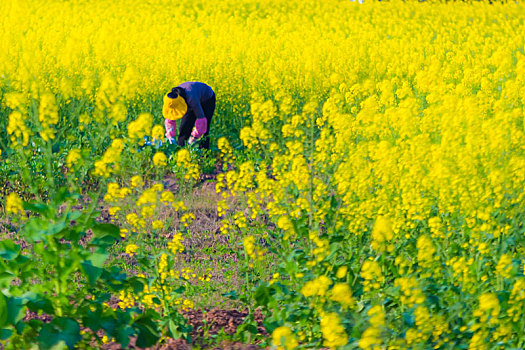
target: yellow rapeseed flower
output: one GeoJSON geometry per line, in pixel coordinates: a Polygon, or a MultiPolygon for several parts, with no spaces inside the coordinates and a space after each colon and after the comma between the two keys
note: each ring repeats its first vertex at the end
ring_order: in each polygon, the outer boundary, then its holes
{"type": "Polygon", "coordinates": [[[294,335],[289,327],[285,326],[281,326],[276,328],[272,333],[272,340],[274,345],[279,349],[284,350],[295,349],[299,344],[294,335]]]}
{"type": "Polygon", "coordinates": [[[23,208],[23,202],[21,198],[16,193],[12,192],[7,196],[6,201],[6,209],[7,213],[18,214],[23,213],[24,209],[23,208]]]}
{"type": "Polygon", "coordinates": [[[167,159],[166,155],[162,152],[157,152],[153,157],[153,161],[154,165],[159,167],[163,167],[167,165],[167,159]]]}
{"type": "Polygon", "coordinates": [[[125,252],[131,257],[133,257],[137,251],[139,247],[137,245],[133,244],[128,244],[125,248],[125,252]]]}

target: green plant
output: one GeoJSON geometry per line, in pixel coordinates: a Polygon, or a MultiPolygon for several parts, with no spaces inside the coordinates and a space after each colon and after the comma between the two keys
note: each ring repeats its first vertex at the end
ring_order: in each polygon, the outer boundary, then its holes
{"type": "Polygon", "coordinates": [[[111,295],[127,288],[142,289],[146,281],[140,278],[130,277],[117,268],[105,266],[108,248],[120,239],[119,228],[112,224],[97,223],[96,200],[88,207],[78,210],[71,208],[81,198],[62,187],[47,203],[36,201],[23,203],[29,219],[22,219],[19,237],[28,246],[24,249],[9,239],[0,241],[0,302],[3,306],[0,318],[1,335],[8,348],[29,347],[37,342],[39,347],[45,349],[62,345],[72,348],[99,339],[98,332],[101,331],[125,347],[129,342],[131,336],[137,336],[137,343],[147,347],[155,344],[159,338],[157,327],[153,321],[159,317],[155,311],[136,308],[122,310],[108,305],[111,295]],[[37,318],[23,318],[28,310],[40,315],[45,314],[51,319],[45,323],[37,318]]]}

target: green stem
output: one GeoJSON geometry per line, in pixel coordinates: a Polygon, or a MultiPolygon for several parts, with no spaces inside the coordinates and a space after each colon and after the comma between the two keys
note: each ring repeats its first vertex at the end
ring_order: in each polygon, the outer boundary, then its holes
{"type": "Polygon", "coordinates": [[[103,190],[103,188],[102,184],[99,184],[99,189],[95,197],[93,198],[88,210],[88,212],[82,224],[82,229],[86,229],[85,228],[95,209],[98,203],[100,197],[103,190]]]}
{"type": "MultiPolygon", "coordinates": [[[[25,166],[20,169],[20,171],[22,176],[22,180],[29,186],[31,192],[38,200],[38,201],[42,202],[42,198],[36,186],[29,173],[29,166],[25,166]]],[[[19,147],[16,148],[17,152],[23,160],[22,164],[29,164],[29,162],[23,150],[19,147]]]]}
{"type": "Polygon", "coordinates": [[[45,146],[46,154],[46,162],[47,180],[49,184],[49,198],[50,198],[54,197],[50,194],[54,194],[56,189],[55,184],[53,171],[52,160],[52,148],[50,142],[46,142],[46,148],[45,146]]]}
{"type": "Polygon", "coordinates": [[[2,139],[0,139],[0,151],[2,151],[2,153],[6,153],[8,149],[7,142],[3,142],[5,141],[2,139]]]}
{"type": "Polygon", "coordinates": [[[55,308],[56,312],[55,312],[58,317],[63,317],[63,312],[62,307],[60,304],[61,299],[62,291],[60,280],[61,273],[62,267],[62,259],[55,241],[53,237],[49,241],[49,245],[52,251],[56,254],[55,275],[54,283],[56,296],[55,308]]]}
{"type": "MultiPolygon", "coordinates": [[[[55,281],[55,288],[56,294],[59,300],[61,299],[60,296],[62,293],[60,283],[58,276],[58,270],[57,272],[57,277],[55,281]]],[[[56,314],[58,317],[62,317],[63,314],[61,304],[60,306],[60,302],[57,302],[56,307],[56,314]]]]}

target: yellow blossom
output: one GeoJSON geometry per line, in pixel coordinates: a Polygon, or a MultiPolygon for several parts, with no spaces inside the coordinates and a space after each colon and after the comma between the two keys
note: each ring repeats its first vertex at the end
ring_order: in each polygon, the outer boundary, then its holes
{"type": "Polygon", "coordinates": [[[331,291],[330,295],[330,299],[337,302],[346,307],[349,306],[353,305],[354,301],[352,297],[352,292],[348,284],[344,283],[339,283],[335,284],[331,291]]]}
{"type": "Polygon", "coordinates": [[[159,167],[166,166],[167,164],[167,158],[165,154],[161,152],[157,152],[153,157],[153,161],[154,165],[159,167]]]}
{"type": "Polygon", "coordinates": [[[68,153],[67,157],[66,158],[66,164],[68,168],[71,168],[78,163],[79,160],[81,160],[81,154],[79,149],[71,149],[68,153]]]}
{"type": "Polygon", "coordinates": [[[12,192],[7,196],[6,203],[6,209],[7,213],[18,214],[23,213],[24,211],[23,206],[23,202],[22,200],[16,193],[12,192]]]}
{"type": "Polygon", "coordinates": [[[321,316],[321,331],[323,335],[323,345],[328,347],[334,349],[340,346],[346,345],[348,342],[348,337],[344,328],[341,324],[339,317],[336,313],[329,313],[321,316]]]}
{"type": "Polygon", "coordinates": [[[139,247],[137,245],[133,244],[128,244],[125,249],[126,254],[127,254],[131,257],[133,257],[137,251],[139,247]]]}
{"type": "Polygon", "coordinates": [[[287,350],[290,349],[295,349],[298,345],[298,343],[290,328],[286,326],[282,326],[276,328],[272,333],[272,340],[274,345],[279,349],[287,350]]]}

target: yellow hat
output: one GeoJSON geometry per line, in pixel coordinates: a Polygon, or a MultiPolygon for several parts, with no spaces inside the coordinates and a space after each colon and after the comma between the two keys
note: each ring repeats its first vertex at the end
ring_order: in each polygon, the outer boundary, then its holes
{"type": "Polygon", "coordinates": [[[175,98],[171,98],[166,94],[163,99],[164,102],[162,112],[165,119],[173,120],[177,120],[182,118],[186,114],[187,110],[187,105],[184,99],[179,95],[175,98]]]}

